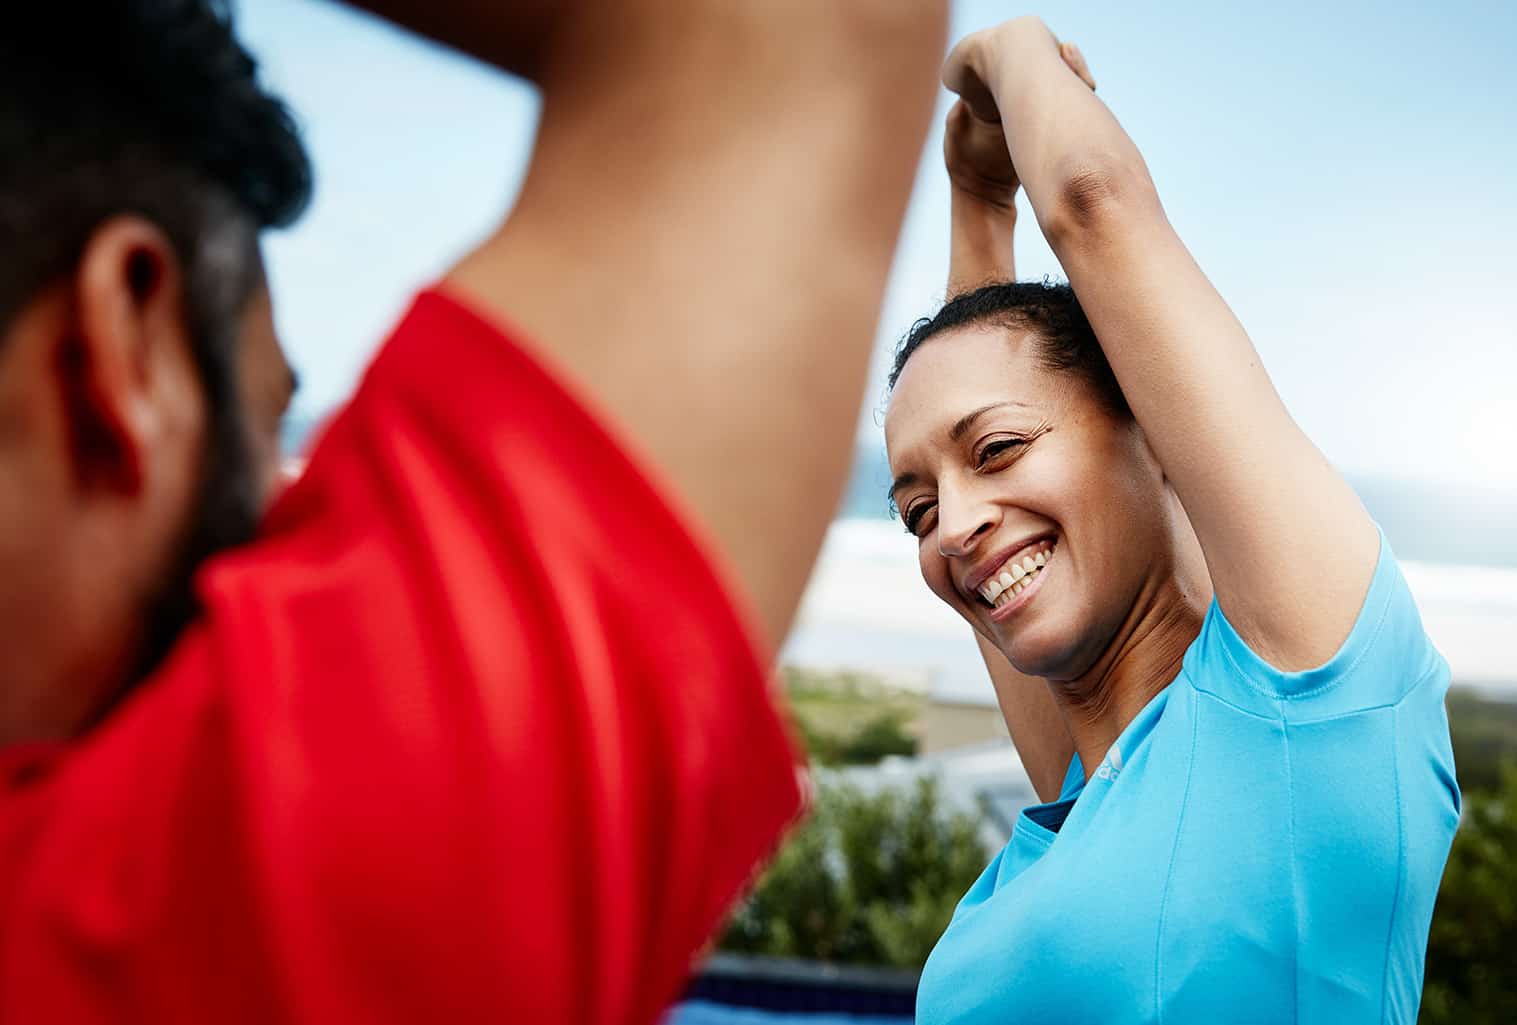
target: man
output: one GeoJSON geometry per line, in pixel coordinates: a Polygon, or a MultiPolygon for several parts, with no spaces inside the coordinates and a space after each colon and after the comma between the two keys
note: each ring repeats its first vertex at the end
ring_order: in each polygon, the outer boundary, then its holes
{"type": "MultiPolygon", "coordinates": [[[[945,24],[942,3],[675,2],[474,4],[394,0],[377,11],[539,82],[545,102],[534,161],[511,218],[412,306],[291,490],[276,498],[277,424],[294,384],[274,334],[256,233],[299,214],[311,176],[288,115],[260,86],[220,7],[198,0],[24,6],[0,34],[0,747],[0,1021],[653,1021],[678,993],[689,960],[798,804],[789,747],[765,686],[765,663],[787,626],[837,496],[878,304],[930,108],[945,24]]],[[[491,131],[458,111],[459,132],[491,131]]]]}

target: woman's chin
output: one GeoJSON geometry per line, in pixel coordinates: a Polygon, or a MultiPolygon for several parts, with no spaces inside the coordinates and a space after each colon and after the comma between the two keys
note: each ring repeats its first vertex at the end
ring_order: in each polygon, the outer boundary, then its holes
{"type": "Polygon", "coordinates": [[[991,640],[1008,659],[1016,670],[1025,675],[1050,679],[1069,679],[1080,674],[1072,672],[1077,646],[1069,643],[1067,637],[1043,624],[1027,625],[998,630],[991,640]]]}
{"type": "Polygon", "coordinates": [[[969,610],[960,605],[955,605],[956,611],[982,636],[1005,656],[1014,668],[1023,675],[1051,679],[1074,679],[1084,670],[1077,671],[1082,646],[1078,641],[1079,631],[1059,623],[1050,609],[1027,610],[1028,614],[1003,619],[989,615],[982,609],[969,610]]]}

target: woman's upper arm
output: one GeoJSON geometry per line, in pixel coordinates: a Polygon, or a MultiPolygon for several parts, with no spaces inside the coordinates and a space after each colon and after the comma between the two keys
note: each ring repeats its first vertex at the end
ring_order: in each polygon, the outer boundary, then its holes
{"type": "Polygon", "coordinates": [[[1057,800],[1075,750],[1067,725],[1046,680],[1018,672],[1005,655],[977,631],[975,637],[990,676],[1000,710],[1012,741],[1038,799],[1044,803],[1057,800]]]}
{"type": "Polygon", "coordinates": [[[1135,415],[1199,536],[1220,606],[1247,643],[1278,668],[1300,670],[1329,660],[1348,635],[1368,589],[1378,553],[1378,534],[1356,495],[1290,417],[1245,330],[1170,225],[1145,169],[1123,164],[1067,169],[1052,210],[1039,211],[1039,219],[1065,269],[1135,415]]]}

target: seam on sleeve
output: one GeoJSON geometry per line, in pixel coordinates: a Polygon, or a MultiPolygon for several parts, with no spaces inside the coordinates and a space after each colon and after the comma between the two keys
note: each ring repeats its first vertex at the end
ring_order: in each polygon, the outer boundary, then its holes
{"type": "Polygon", "coordinates": [[[1382,971],[1382,1001],[1379,1019],[1383,1023],[1386,1019],[1390,987],[1390,965],[1397,920],[1400,912],[1403,883],[1406,870],[1406,850],[1402,795],[1400,781],[1399,707],[1393,709],[1391,715],[1392,737],[1392,765],[1395,799],[1397,831],[1397,863],[1396,886],[1393,897],[1385,944],[1385,955],[1382,971]]]}
{"type": "Polygon", "coordinates": [[[1421,688],[1431,681],[1438,679],[1442,674],[1442,670],[1446,669],[1446,664],[1440,659],[1431,666],[1398,698],[1387,706],[1399,712],[1402,705],[1421,688]]]}
{"type": "MultiPolygon", "coordinates": [[[[1293,701],[1314,698],[1338,687],[1350,679],[1361,666],[1369,652],[1374,650],[1388,618],[1394,592],[1390,592],[1380,604],[1370,636],[1362,645],[1349,665],[1340,673],[1318,686],[1298,692],[1286,692],[1274,687],[1265,686],[1239,663],[1225,640],[1219,645],[1228,663],[1242,682],[1251,689],[1268,698],[1285,701],[1293,701]]],[[[1226,627],[1241,644],[1253,652],[1223,611],[1222,616],[1226,627]]],[[[1351,640],[1358,625],[1358,621],[1341,644],[1347,644],[1351,640]]],[[[1287,671],[1275,670],[1279,675],[1288,675],[1287,671]]],[[[1253,653],[1264,664],[1263,656],[1253,653]]],[[[1375,587],[1372,578],[1371,591],[1375,587]]]]}
{"type": "MultiPolygon", "coordinates": [[[[1305,726],[1353,718],[1378,711],[1398,709],[1421,688],[1440,677],[1441,664],[1435,664],[1420,676],[1401,696],[1394,700],[1312,718],[1288,720],[1292,726],[1305,726]]],[[[1243,716],[1265,722],[1281,722],[1283,717],[1264,714],[1241,706],[1212,690],[1206,689],[1192,678],[1191,685],[1194,691],[1243,716]]]]}
{"type": "MultiPolygon", "coordinates": [[[[1268,715],[1242,706],[1213,690],[1207,689],[1192,679],[1191,686],[1194,692],[1221,705],[1227,709],[1247,718],[1257,720],[1261,722],[1278,724],[1284,721],[1282,716],[1278,714],[1268,715]]],[[[1347,715],[1355,715],[1360,713],[1354,712],[1347,715]]]]}
{"type": "Polygon", "coordinates": [[[1204,707],[1203,703],[1197,702],[1193,707],[1191,740],[1186,759],[1186,774],[1180,809],[1175,828],[1175,834],[1163,887],[1156,931],[1154,966],[1154,1025],[1162,1025],[1163,1017],[1162,977],[1163,941],[1167,912],[1168,899],[1170,895],[1176,858],[1183,831],[1186,812],[1188,808],[1190,786],[1194,772],[1195,754],[1200,716],[1204,707]]]}

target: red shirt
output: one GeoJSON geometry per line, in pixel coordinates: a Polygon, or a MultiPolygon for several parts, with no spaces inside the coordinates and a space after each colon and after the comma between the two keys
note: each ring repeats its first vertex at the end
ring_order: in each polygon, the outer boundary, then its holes
{"type": "Polygon", "coordinates": [[[653,1022],[678,994],[692,958],[799,805],[792,750],[769,693],[767,670],[708,552],[662,488],[565,386],[487,322],[434,291],[421,295],[313,454],[303,477],[272,509],[260,541],[209,563],[197,581],[207,609],[159,671],[90,736],[61,750],[8,751],[0,761],[0,1022],[197,1022],[653,1022]]]}

